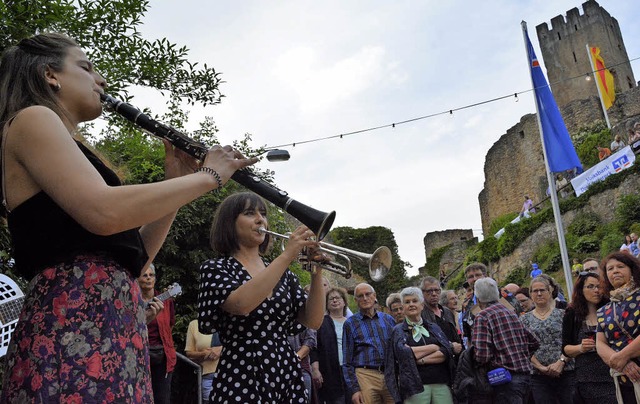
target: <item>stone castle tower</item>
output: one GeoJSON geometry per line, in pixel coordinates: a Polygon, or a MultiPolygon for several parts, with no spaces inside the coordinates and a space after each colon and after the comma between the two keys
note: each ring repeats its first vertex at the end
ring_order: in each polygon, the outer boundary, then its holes
{"type": "Polygon", "coordinates": [[[560,108],[572,101],[598,95],[596,86],[593,80],[589,81],[576,77],[586,77],[592,70],[585,45],[599,47],[606,66],[614,77],[616,94],[634,88],[636,84],[624,43],[618,21],[594,0],[590,0],[582,4],[583,12],[581,16],[578,8],[568,9],[566,17],[559,15],[551,19],[551,31],[546,22],[539,25],[536,28],[543,59],[547,72],[548,80],[557,103],[560,108]]]}
{"type": "MultiPolygon", "coordinates": [[[[614,75],[617,96],[613,106],[607,111],[611,122],[613,135],[620,134],[625,138],[628,124],[640,119],[640,88],[634,82],[634,78],[617,21],[594,0],[583,3],[583,16],[576,7],[568,11],[566,19],[561,15],[552,19],[552,30],[544,23],[537,26],[539,41],[550,84],[569,133],[575,133],[578,129],[595,121],[604,119],[594,80],[588,81],[582,79],[591,69],[585,44],[599,47],[606,65],[614,75]]],[[[488,231],[492,221],[502,215],[519,211],[523,203],[523,196],[528,194],[536,203],[545,198],[547,183],[538,127],[535,114],[528,114],[499,138],[486,154],[484,169],[485,178],[484,187],[478,196],[484,237],[489,237],[488,231]]]]}

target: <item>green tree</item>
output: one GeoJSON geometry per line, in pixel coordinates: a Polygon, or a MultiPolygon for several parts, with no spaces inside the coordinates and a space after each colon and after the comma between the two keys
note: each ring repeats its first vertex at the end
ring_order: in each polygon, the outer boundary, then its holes
{"type": "Polygon", "coordinates": [[[377,226],[361,229],[356,229],[349,227],[341,227],[335,228],[328,234],[333,244],[338,246],[361,252],[371,253],[380,246],[386,246],[392,251],[392,264],[388,274],[383,282],[374,282],[369,275],[368,265],[358,260],[352,260],[352,268],[354,273],[360,276],[373,286],[376,291],[379,303],[384,306],[384,301],[390,293],[396,292],[406,286],[407,280],[405,268],[410,264],[401,260],[398,254],[398,248],[393,233],[389,228],[377,226]]]}

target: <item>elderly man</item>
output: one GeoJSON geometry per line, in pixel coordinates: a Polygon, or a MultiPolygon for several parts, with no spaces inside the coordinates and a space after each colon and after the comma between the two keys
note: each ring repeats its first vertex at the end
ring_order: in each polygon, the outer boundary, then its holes
{"type": "Polygon", "coordinates": [[[425,302],[422,312],[422,316],[423,320],[437,324],[444,333],[450,342],[454,355],[458,355],[462,350],[462,340],[457,331],[455,314],[447,308],[439,304],[441,289],[439,285],[439,281],[434,277],[428,276],[421,280],[421,288],[425,302]]]}
{"type": "Polygon", "coordinates": [[[525,328],[514,313],[503,305],[498,303],[500,296],[496,282],[490,278],[484,278],[475,282],[474,289],[475,295],[481,310],[476,316],[473,327],[473,344],[475,348],[475,359],[480,364],[487,364],[492,368],[503,368],[509,371],[512,379],[510,383],[493,386],[494,399],[497,403],[520,404],[526,402],[530,387],[530,373],[532,369],[530,358],[539,346],[538,340],[529,330],[525,328]]]}
{"type": "Polygon", "coordinates": [[[390,338],[395,322],[390,315],[375,310],[376,293],[372,286],[364,282],[356,286],[354,293],[359,311],[345,321],[343,332],[343,371],[348,397],[351,397],[352,404],[395,403],[386,386],[384,376],[384,369],[385,347],[390,338]]]}
{"type": "Polygon", "coordinates": [[[390,312],[396,323],[396,324],[401,323],[405,319],[402,300],[401,299],[400,293],[392,293],[387,297],[386,302],[386,306],[390,312]]]}

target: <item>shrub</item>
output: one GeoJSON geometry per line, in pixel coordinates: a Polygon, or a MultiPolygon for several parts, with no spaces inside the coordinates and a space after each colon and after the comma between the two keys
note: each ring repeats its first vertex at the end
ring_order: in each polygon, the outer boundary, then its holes
{"type": "Polygon", "coordinates": [[[588,254],[600,251],[601,242],[598,238],[593,235],[586,235],[581,237],[580,237],[578,241],[574,246],[575,251],[579,253],[588,254]]]}
{"type": "Polygon", "coordinates": [[[601,220],[597,214],[590,212],[587,212],[578,214],[567,228],[568,232],[578,236],[592,235],[595,230],[600,226],[601,220]]]}
{"type": "Polygon", "coordinates": [[[640,222],[640,194],[630,194],[621,197],[618,202],[616,209],[616,220],[618,223],[618,229],[622,232],[626,234],[630,233],[630,228],[632,224],[640,222]]]}
{"type": "Polygon", "coordinates": [[[599,247],[600,254],[599,258],[603,258],[611,252],[618,251],[624,239],[624,235],[619,232],[615,231],[605,235],[601,239],[599,247]]]}
{"type": "Polygon", "coordinates": [[[455,277],[454,277],[447,282],[446,287],[448,289],[456,290],[462,287],[466,279],[465,277],[464,270],[460,269],[462,270],[459,270],[455,277]]]}
{"type": "Polygon", "coordinates": [[[450,247],[449,245],[442,247],[433,249],[430,255],[427,259],[426,265],[425,266],[425,270],[427,275],[432,276],[439,279],[440,275],[440,263],[441,259],[444,254],[450,247]]]}
{"type": "Polygon", "coordinates": [[[522,267],[516,267],[509,272],[504,281],[503,286],[509,283],[513,283],[522,286],[520,287],[527,286],[529,281],[529,269],[522,267]]]}
{"type": "Polygon", "coordinates": [[[599,162],[598,153],[595,146],[609,147],[611,140],[611,133],[609,129],[606,128],[602,130],[586,136],[581,144],[576,147],[576,151],[584,169],[586,169],[593,166],[599,162]]]}
{"type": "Polygon", "coordinates": [[[492,236],[518,216],[518,213],[512,212],[513,213],[508,213],[500,216],[493,220],[490,225],[487,237],[492,236]]]}

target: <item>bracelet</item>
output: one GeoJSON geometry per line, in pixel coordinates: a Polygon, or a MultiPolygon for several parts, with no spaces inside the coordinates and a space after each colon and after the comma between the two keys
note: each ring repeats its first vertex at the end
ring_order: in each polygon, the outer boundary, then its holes
{"type": "Polygon", "coordinates": [[[213,176],[217,182],[217,188],[215,191],[222,189],[223,185],[222,181],[219,174],[213,169],[209,167],[204,166],[199,168],[194,171],[195,173],[200,172],[205,172],[213,176]]]}

